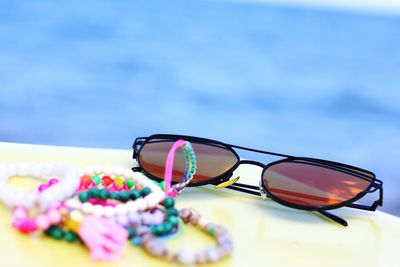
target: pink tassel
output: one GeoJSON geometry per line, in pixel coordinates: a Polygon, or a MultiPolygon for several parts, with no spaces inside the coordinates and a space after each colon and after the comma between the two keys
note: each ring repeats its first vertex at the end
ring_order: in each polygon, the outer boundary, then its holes
{"type": "Polygon", "coordinates": [[[120,225],[115,222],[112,219],[93,216],[89,216],[84,218],[80,226],[79,235],[89,249],[93,260],[113,260],[117,258],[121,254],[122,254],[127,243],[128,238],[128,234],[127,230],[120,225]]]}

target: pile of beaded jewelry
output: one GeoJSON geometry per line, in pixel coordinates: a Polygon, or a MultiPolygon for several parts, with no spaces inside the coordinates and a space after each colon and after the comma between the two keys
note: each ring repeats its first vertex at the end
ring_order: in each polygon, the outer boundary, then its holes
{"type": "Polygon", "coordinates": [[[233,246],[231,237],[224,227],[212,223],[194,211],[189,209],[176,210],[174,199],[190,181],[196,172],[196,160],[194,151],[190,143],[180,139],[172,147],[166,162],[165,181],[159,184],[150,180],[141,173],[135,172],[121,167],[99,166],[85,168],[82,172],[68,165],[56,164],[33,165],[25,164],[12,164],[0,165],[0,199],[9,206],[13,208],[12,226],[21,232],[27,234],[39,231],[52,238],[69,242],[84,244],[89,250],[93,260],[115,260],[123,253],[128,241],[133,245],[141,247],[151,255],[185,264],[198,264],[216,261],[231,254],[233,246]],[[208,248],[197,253],[187,249],[170,252],[165,245],[165,240],[182,235],[186,223],[196,226],[216,239],[218,245],[214,248],[208,248]],[[24,190],[14,188],[6,182],[12,176],[30,176],[43,179],[44,183],[34,190],[24,190]],[[186,167],[182,181],[171,186],[171,181],[174,157],[177,148],[182,148],[186,162],[186,167]]]}

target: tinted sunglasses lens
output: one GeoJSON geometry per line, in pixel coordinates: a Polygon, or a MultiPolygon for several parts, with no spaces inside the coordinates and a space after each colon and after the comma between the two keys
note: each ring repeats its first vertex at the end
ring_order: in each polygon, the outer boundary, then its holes
{"type": "Polygon", "coordinates": [[[301,161],[289,161],[275,164],[266,169],[263,174],[263,182],[265,186],[272,195],[279,199],[293,204],[312,207],[336,205],[342,203],[355,197],[366,189],[371,183],[372,179],[358,177],[351,174],[347,171],[339,171],[322,165],[301,161]]]}
{"type": "MultiPolygon", "coordinates": [[[[197,171],[192,181],[205,181],[223,174],[234,166],[238,160],[235,154],[229,149],[220,145],[202,144],[191,142],[196,155],[197,165],[197,171]]],[[[144,170],[154,176],[163,179],[164,175],[164,168],[167,156],[169,151],[176,140],[171,140],[153,139],[144,144],[139,154],[139,163],[144,170]]],[[[177,150],[175,155],[174,162],[173,175],[172,180],[176,182],[181,181],[184,174],[185,166],[185,159],[182,150],[177,150]]]]}

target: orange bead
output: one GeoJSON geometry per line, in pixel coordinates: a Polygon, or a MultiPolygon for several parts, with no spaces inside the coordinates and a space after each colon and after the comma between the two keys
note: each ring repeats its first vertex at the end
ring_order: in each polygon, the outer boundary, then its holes
{"type": "Polygon", "coordinates": [[[89,186],[93,183],[92,182],[91,176],[87,175],[85,175],[81,177],[81,185],[88,186],[89,186]]]}
{"type": "Polygon", "coordinates": [[[102,179],[107,187],[112,184],[112,180],[113,181],[111,177],[109,176],[104,176],[102,179]]]}

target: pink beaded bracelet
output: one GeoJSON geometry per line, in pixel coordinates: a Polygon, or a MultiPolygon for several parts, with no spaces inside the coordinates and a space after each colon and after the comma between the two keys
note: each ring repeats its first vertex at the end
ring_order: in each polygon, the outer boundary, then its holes
{"type": "MultiPolygon", "coordinates": [[[[61,222],[62,218],[60,213],[61,203],[54,203],[45,211],[40,213],[34,218],[30,217],[29,213],[29,209],[22,206],[18,206],[14,209],[12,217],[12,226],[21,232],[26,234],[34,232],[38,230],[45,230],[49,228],[51,224],[57,224],[61,222]]],[[[39,194],[43,192],[50,187],[53,186],[59,182],[57,178],[52,178],[45,184],[40,185],[38,189],[39,194]]]]}

